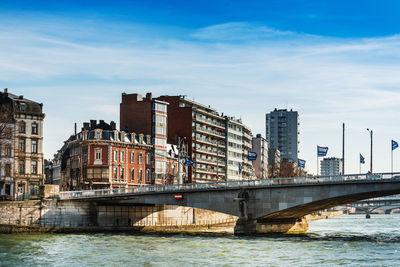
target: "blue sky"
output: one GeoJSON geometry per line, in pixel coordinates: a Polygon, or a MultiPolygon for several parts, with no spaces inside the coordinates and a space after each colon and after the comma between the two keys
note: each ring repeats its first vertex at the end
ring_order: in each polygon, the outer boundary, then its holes
{"type": "MultiPolygon", "coordinates": [[[[369,136],[366,128],[374,129],[375,171],[390,171],[390,139],[400,140],[399,110],[400,96],[400,19],[400,2],[396,1],[230,1],[42,1],[5,1],[0,2],[0,87],[8,87],[10,91],[44,103],[46,115],[45,128],[45,157],[50,158],[73,130],[73,123],[92,119],[119,120],[118,108],[122,92],[132,93],[183,94],[204,104],[209,104],[221,112],[241,118],[256,133],[265,134],[265,113],[277,108],[292,108],[300,112],[300,157],[305,159],[308,172],[316,173],[316,144],[329,146],[328,156],[341,156],[341,122],[347,122],[347,172],[359,172],[358,157],[361,152],[367,161],[363,168],[364,173],[369,165],[369,136]]],[[[395,151],[395,170],[400,171],[400,152],[395,151]]]]}

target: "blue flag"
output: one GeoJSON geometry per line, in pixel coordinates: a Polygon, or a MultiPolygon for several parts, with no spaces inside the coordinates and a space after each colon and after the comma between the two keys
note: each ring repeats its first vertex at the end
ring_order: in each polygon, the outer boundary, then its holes
{"type": "Polygon", "coordinates": [[[327,155],[328,149],[328,147],[323,147],[317,146],[317,149],[318,157],[322,157],[327,155]]]}
{"type": "Polygon", "coordinates": [[[251,161],[255,161],[257,158],[257,153],[255,152],[249,151],[248,154],[248,160],[251,161]]]}
{"type": "Polygon", "coordinates": [[[242,172],[242,166],[239,162],[238,164],[239,174],[243,173],[242,172]]]}
{"type": "Polygon", "coordinates": [[[361,164],[365,164],[365,159],[360,153],[360,162],[361,164]]]}
{"type": "Polygon", "coordinates": [[[188,166],[193,167],[194,165],[194,164],[193,160],[187,157],[185,157],[185,166],[188,166]]]}
{"type": "Polygon", "coordinates": [[[396,141],[392,140],[392,150],[396,150],[394,149],[398,148],[399,145],[398,144],[396,141]]]}
{"type": "Polygon", "coordinates": [[[301,159],[298,159],[298,166],[299,168],[303,168],[304,170],[305,166],[306,161],[301,159]]]}

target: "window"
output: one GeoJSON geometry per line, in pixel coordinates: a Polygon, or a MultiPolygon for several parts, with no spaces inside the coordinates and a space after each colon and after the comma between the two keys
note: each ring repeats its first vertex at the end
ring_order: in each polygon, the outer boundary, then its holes
{"type": "Polygon", "coordinates": [[[146,182],[150,182],[150,171],[148,168],[146,171],[146,182]]]}
{"type": "Polygon", "coordinates": [[[32,140],[32,153],[38,153],[38,149],[37,142],[39,141],[35,140],[32,140]]]}
{"type": "Polygon", "coordinates": [[[139,164],[143,164],[143,154],[141,151],[139,154],[139,164]]]}
{"type": "Polygon", "coordinates": [[[25,103],[20,103],[20,111],[25,111],[25,103]]]}
{"type": "Polygon", "coordinates": [[[11,164],[6,164],[5,167],[5,172],[6,176],[11,176],[11,164]]]}
{"type": "Polygon", "coordinates": [[[23,184],[21,183],[19,184],[18,185],[18,194],[22,194],[23,192],[23,184]]]}
{"type": "Polygon", "coordinates": [[[120,169],[120,180],[122,180],[123,182],[124,178],[124,167],[121,166],[120,169]]]}
{"type": "Polygon", "coordinates": [[[25,133],[26,131],[26,126],[25,122],[21,122],[20,125],[19,132],[21,133],[25,133]]]}
{"type": "Polygon", "coordinates": [[[117,179],[118,171],[117,167],[113,167],[113,178],[116,179],[117,179]]]}
{"type": "Polygon", "coordinates": [[[19,174],[24,174],[25,172],[25,164],[24,160],[20,160],[18,165],[19,167],[19,174]]]}
{"type": "Polygon", "coordinates": [[[175,165],[172,165],[171,170],[171,174],[174,175],[175,175],[175,165]]]}
{"type": "Polygon", "coordinates": [[[119,151],[115,150],[113,152],[114,156],[113,154],[113,161],[116,162],[118,161],[118,152],[119,151]]]}
{"type": "Polygon", "coordinates": [[[32,124],[32,134],[33,134],[37,135],[38,133],[38,125],[36,122],[32,124]]]}
{"type": "Polygon", "coordinates": [[[142,169],[139,169],[138,182],[138,183],[142,183],[143,179],[143,173],[142,169]]]}
{"type": "Polygon", "coordinates": [[[98,149],[95,149],[95,160],[101,160],[102,156],[102,152],[100,148],[96,148],[98,149]]]}
{"type": "Polygon", "coordinates": [[[150,154],[148,153],[146,153],[146,164],[148,164],[149,166],[150,162],[150,154]]]}
{"type": "Polygon", "coordinates": [[[96,139],[99,140],[101,139],[101,135],[98,131],[96,134],[96,139]]]}
{"type": "Polygon", "coordinates": [[[121,150],[120,153],[120,162],[124,162],[124,151],[121,150]]]}
{"type": "Polygon", "coordinates": [[[131,168],[130,174],[130,178],[132,182],[134,182],[135,176],[135,169],[133,168],[131,168]]]}
{"type": "Polygon", "coordinates": [[[37,174],[37,161],[32,161],[31,169],[31,173],[33,174],[37,174]]]}
{"type": "Polygon", "coordinates": [[[135,161],[135,153],[133,150],[130,154],[130,163],[134,163],[135,161]]]}
{"type": "Polygon", "coordinates": [[[21,152],[25,152],[25,139],[20,139],[19,142],[19,148],[21,152]]]}

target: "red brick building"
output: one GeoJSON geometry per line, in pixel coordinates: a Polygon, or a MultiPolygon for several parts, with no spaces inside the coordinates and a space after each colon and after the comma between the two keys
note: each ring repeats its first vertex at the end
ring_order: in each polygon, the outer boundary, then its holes
{"type": "Polygon", "coordinates": [[[166,184],[167,154],[167,107],[168,103],[155,99],[153,99],[151,93],[146,94],[146,97],[143,97],[139,94],[130,94],[122,93],[122,101],[120,105],[120,130],[127,132],[139,132],[152,137],[151,138],[153,146],[153,156],[151,159],[152,175],[156,184],[166,184]]]}
{"type": "Polygon", "coordinates": [[[150,135],[136,134],[132,132],[128,133],[121,131],[115,130],[115,123],[108,124],[101,120],[99,124],[95,121],[91,121],[91,124],[85,122],[81,132],[71,137],[68,142],[68,148],[64,155],[64,163],[60,172],[63,174],[62,181],[62,190],[89,189],[100,189],[141,186],[153,184],[151,161],[151,155],[153,147],[150,135]]]}

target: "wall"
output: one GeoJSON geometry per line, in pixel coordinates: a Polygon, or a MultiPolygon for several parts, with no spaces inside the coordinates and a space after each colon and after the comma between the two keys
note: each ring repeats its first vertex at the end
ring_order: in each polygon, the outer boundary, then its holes
{"type": "Polygon", "coordinates": [[[215,212],[172,205],[127,206],[111,205],[98,205],[95,203],[71,201],[23,201],[19,202],[0,202],[0,225],[7,225],[54,227],[67,230],[75,228],[84,228],[91,227],[91,230],[99,231],[106,230],[137,230],[144,227],[181,226],[211,225],[213,224],[230,223],[232,230],[237,218],[236,217],[215,212]]]}

